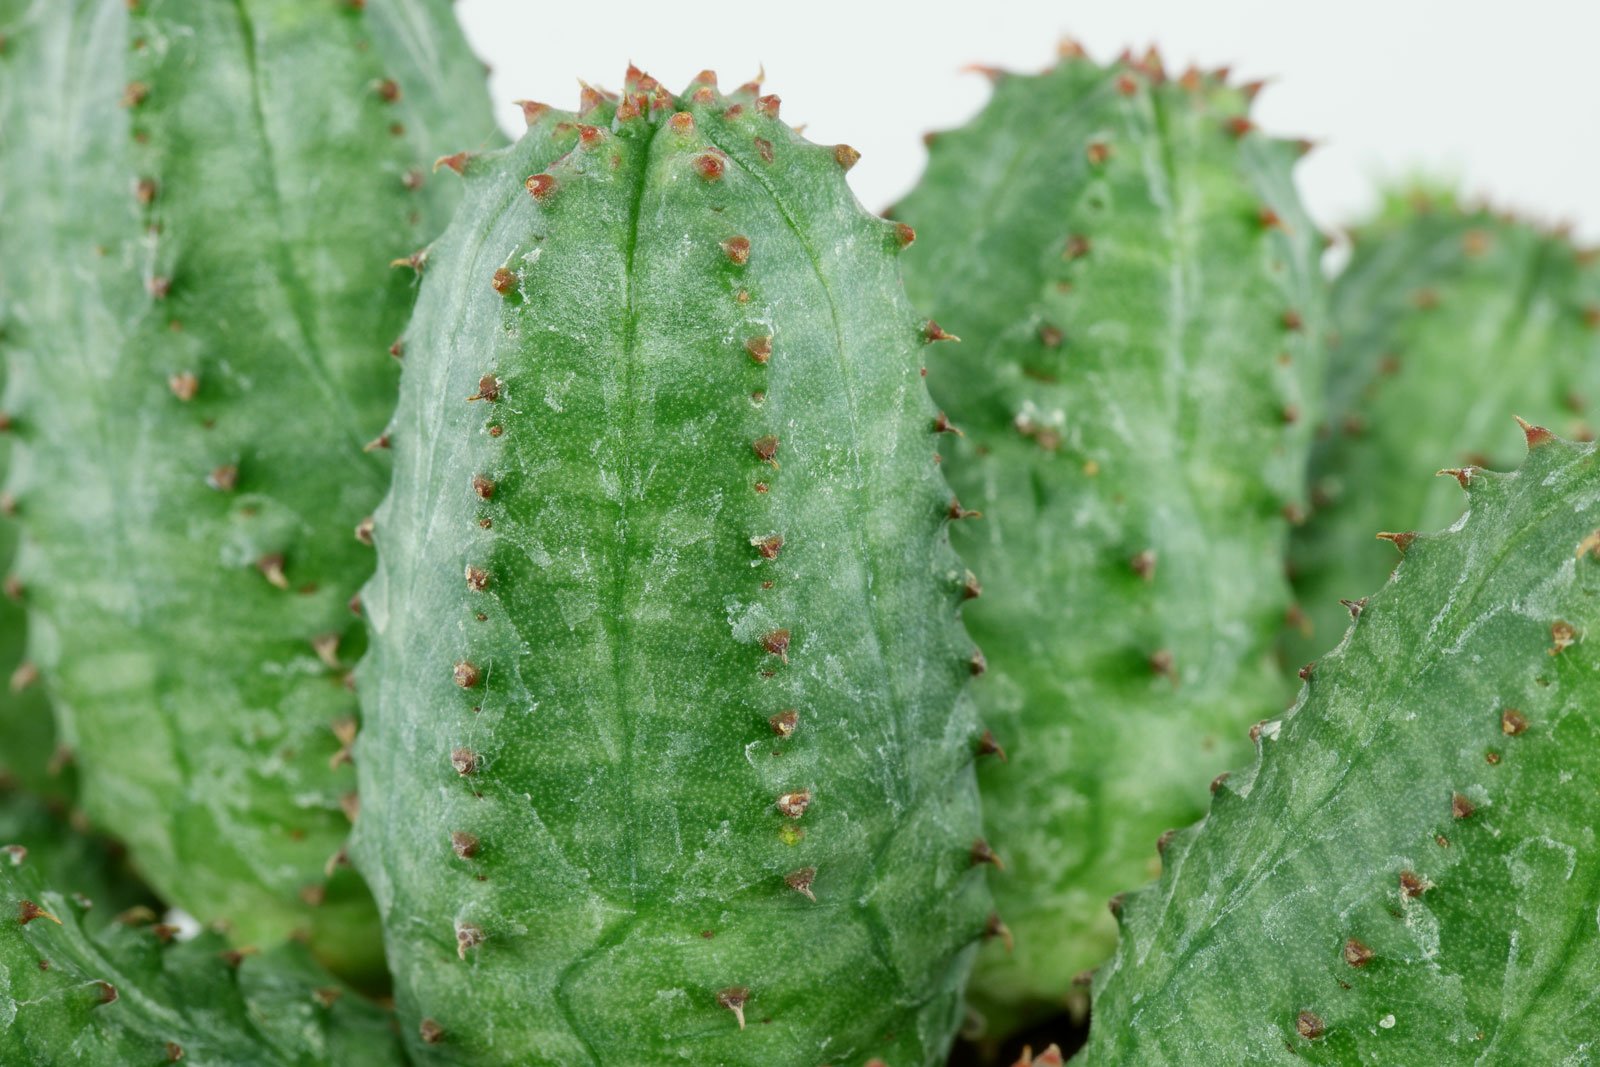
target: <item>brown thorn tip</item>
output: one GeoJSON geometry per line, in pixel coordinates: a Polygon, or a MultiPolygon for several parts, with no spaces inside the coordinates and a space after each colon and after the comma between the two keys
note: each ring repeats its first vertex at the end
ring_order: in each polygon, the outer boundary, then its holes
{"type": "Polygon", "coordinates": [[[986,922],[983,936],[987,939],[1002,938],[1008,953],[1012,952],[1014,948],[1014,939],[1011,931],[1001,919],[998,913],[991,912],[986,922]]]}
{"type": "Polygon", "coordinates": [[[220,493],[232,493],[238,485],[238,467],[233,464],[223,464],[205,477],[205,483],[220,493]]]}
{"type": "Polygon", "coordinates": [[[966,64],[959,69],[959,73],[966,74],[979,74],[992,83],[997,83],[1007,74],[1002,68],[975,62],[966,64]]]}
{"type": "Polygon", "coordinates": [[[477,947],[483,943],[486,936],[482,928],[473,924],[459,923],[456,927],[456,935],[459,959],[465,960],[468,949],[477,947]]]}
{"type": "Polygon", "coordinates": [[[736,1018],[740,1030],[745,1029],[745,1021],[744,1010],[750,995],[749,989],[744,987],[730,987],[719,991],[716,995],[717,1004],[722,1007],[732,1012],[736,1018]]]}
{"type": "Polygon", "coordinates": [[[9,679],[9,689],[11,693],[18,694],[26,691],[39,681],[40,675],[39,669],[32,661],[22,661],[12,672],[9,679]]]}
{"type": "Polygon", "coordinates": [[[19,902],[19,921],[21,925],[26,925],[36,919],[44,918],[54,922],[58,925],[62,925],[61,920],[48,911],[40,907],[32,901],[24,899],[19,902]]]}
{"type": "Polygon", "coordinates": [[[523,99],[512,102],[521,108],[526,124],[531,127],[545,114],[550,111],[550,106],[539,102],[523,99]]]}
{"type": "Polygon", "coordinates": [[[993,735],[992,731],[986,729],[981,736],[978,745],[977,752],[978,756],[997,756],[1001,762],[1008,762],[1008,758],[1004,749],[993,735]]]}
{"type": "Polygon", "coordinates": [[[711,182],[717,181],[723,178],[725,171],[725,165],[723,159],[717,154],[708,152],[696,157],[694,164],[695,170],[704,181],[711,182]]]}
{"type": "Polygon", "coordinates": [[[930,343],[944,341],[959,342],[961,338],[947,332],[935,321],[930,319],[925,323],[924,334],[925,340],[930,343]]]}
{"type": "Polygon", "coordinates": [[[812,889],[817,870],[813,867],[807,867],[795,871],[785,876],[785,882],[789,888],[802,895],[813,902],[817,901],[812,889]]]}
{"type": "Polygon", "coordinates": [[[275,587],[286,590],[289,586],[285,571],[286,557],[281,553],[271,553],[261,556],[256,562],[256,567],[267,580],[275,587]]]}
{"type": "Polygon", "coordinates": [[[1405,553],[1414,541],[1417,535],[1415,532],[1394,532],[1384,531],[1376,534],[1376,539],[1392,542],[1401,553],[1405,553]]]}
{"type": "Polygon", "coordinates": [[[854,167],[861,157],[860,152],[847,144],[840,144],[834,147],[834,156],[835,160],[843,170],[848,171],[854,167]]]}
{"type": "Polygon", "coordinates": [[[447,167],[459,175],[464,173],[467,161],[472,157],[469,152],[461,151],[452,154],[439,157],[433,165],[433,169],[436,173],[441,167],[447,167]]]}
{"type": "Polygon", "coordinates": [[[504,382],[493,374],[485,374],[480,377],[477,392],[465,398],[470,402],[481,400],[491,402],[498,401],[504,382]]]}
{"type": "Polygon", "coordinates": [[[1143,580],[1147,582],[1152,581],[1156,570],[1157,558],[1155,551],[1151,549],[1144,549],[1130,559],[1130,566],[1133,572],[1143,580]]]}
{"type": "Polygon", "coordinates": [[[969,660],[969,667],[971,675],[975,677],[983,675],[987,669],[987,662],[985,657],[981,650],[975,649],[969,660]]]}
{"type": "Polygon", "coordinates": [[[1343,959],[1349,966],[1359,968],[1365,966],[1373,957],[1374,953],[1368,946],[1357,938],[1351,937],[1346,940],[1343,947],[1343,959]]]}
{"type": "Polygon", "coordinates": [[[961,586],[963,600],[975,599],[982,595],[982,587],[976,575],[970,571],[965,571],[961,586]]]}
{"type": "Polygon", "coordinates": [[[1303,665],[1298,672],[1298,677],[1304,681],[1309,681],[1313,676],[1316,664],[1316,661],[1310,661],[1303,665]]]}
{"type": "Polygon", "coordinates": [[[896,240],[900,248],[905,248],[911,245],[916,239],[916,234],[914,228],[902,222],[896,222],[895,227],[896,240]]]}
{"type": "Polygon", "coordinates": [[[1524,433],[1527,446],[1530,450],[1545,444],[1554,439],[1554,434],[1544,427],[1531,424],[1519,416],[1513,416],[1524,433]]]}
{"type": "Polygon", "coordinates": [[[789,818],[797,819],[803,816],[812,801],[812,797],[808,789],[779,795],[775,803],[780,813],[789,818]]]}
{"type": "Polygon", "coordinates": [[[1462,468],[1447,468],[1436,471],[1436,476],[1451,476],[1455,478],[1463,489],[1469,488],[1473,472],[1476,468],[1470,466],[1462,468]]]}
{"type": "Polygon", "coordinates": [[[555,190],[557,183],[554,177],[546,173],[538,173],[530,176],[526,179],[525,186],[530,195],[537,201],[543,202],[550,198],[555,190]]]}
{"type": "Polygon", "coordinates": [[[1367,603],[1367,598],[1361,598],[1354,600],[1340,599],[1339,603],[1347,609],[1353,619],[1359,618],[1367,603]]]}
{"type": "Polygon", "coordinates": [[[1004,863],[984,838],[977,838],[970,849],[971,866],[976,866],[987,864],[994,866],[998,870],[1004,870],[1004,863]]]}
{"type": "Polygon", "coordinates": [[[791,637],[789,629],[777,629],[764,634],[761,639],[762,648],[768,653],[777,656],[786,664],[788,663],[787,652],[790,645],[791,637]]]}

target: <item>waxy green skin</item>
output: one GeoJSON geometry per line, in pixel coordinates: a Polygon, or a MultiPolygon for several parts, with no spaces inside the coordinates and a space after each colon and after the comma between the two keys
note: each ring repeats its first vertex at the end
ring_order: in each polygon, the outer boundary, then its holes
{"type": "Polygon", "coordinates": [[[926,176],[894,213],[919,231],[904,261],[909,296],[964,341],[931,353],[928,386],[965,436],[944,442],[945,470],[963,503],[985,514],[951,535],[985,588],[965,617],[991,668],[973,689],[982,717],[1010,757],[980,769],[987,828],[1008,867],[992,879],[999,913],[1016,941],[984,947],[972,993],[1000,1033],[1011,1017],[1059,1008],[1078,974],[1109,956],[1116,937],[1106,899],[1150,877],[1150,847],[1159,834],[1202,813],[1209,778],[1240,761],[1249,723],[1283,708],[1291,695],[1271,655],[1290,598],[1283,572],[1288,515],[1303,507],[1303,464],[1318,400],[1324,296],[1316,263],[1322,240],[1300,206],[1290,176],[1300,146],[1271,139],[1243,124],[1251,89],[1226,86],[1211,74],[1168,80],[1154,63],[1101,66],[1074,54],[1040,77],[997,75],[992,101],[968,126],[934,136],[926,176]]]}
{"type": "Polygon", "coordinates": [[[1600,519],[1600,469],[1594,449],[1537,432],[1521,468],[1510,474],[1475,473],[1466,488],[1468,511],[1449,531],[1416,537],[1388,584],[1370,597],[1342,643],[1319,661],[1294,711],[1260,729],[1257,764],[1219,787],[1206,820],[1169,841],[1161,881],[1126,898],[1119,953],[1098,977],[1086,1064],[1304,1063],[1573,1064],[1592,1062],[1600,1033],[1592,1002],[1600,977],[1595,905],[1600,889],[1599,803],[1592,785],[1600,771],[1600,657],[1600,564],[1592,554],[1600,519]]]}
{"type": "Polygon", "coordinates": [[[20,845],[28,850],[29,859],[46,883],[85,897],[101,920],[136,907],[155,908],[157,903],[145,886],[130,872],[123,849],[107,840],[75,829],[66,811],[55,801],[43,801],[18,787],[0,786],[0,845],[20,845]]]}
{"type": "Polygon", "coordinates": [[[388,1018],[318,969],[303,946],[282,946],[261,956],[227,957],[227,941],[213,932],[179,943],[147,907],[121,911],[128,896],[110,881],[117,866],[97,843],[60,830],[48,835],[33,833],[48,819],[17,794],[0,795],[0,1061],[11,1067],[49,1067],[69,1063],[111,1067],[149,1067],[176,1062],[217,1067],[399,1067],[405,1060],[388,1018]]]}
{"type": "MultiPolygon", "coordinates": [[[[33,791],[63,797],[71,794],[71,777],[54,757],[56,748],[53,718],[42,687],[25,664],[26,624],[24,607],[9,598],[0,601],[0,679],[8,688],[0,691],[0,781],[8,780],[24,784],[33,791]]],[[[16,549],[16,524],[0,521],[0,565],[9,566],[16,549]]],[[[13,317],[8,306],[15,298],[0,288],[0,361],[4,358],[7,342],[5,324],[13,317]]],[[[0,114],[12,114],[12,98],[20,88],[14,79],[0,76],[0,114]]],[[[10,440],[0,435],[0,472],[7,468],[10,451],[10,440]]]]}
{"type": "Polygon", "coordinates": [[[261,946],[306,929],[322,955],[352,971],[375,965],[379,939],[364,888],[349,869],[324,873],[349,831],[341,804],[356,788],[338,736],[357,713],[346,675],[362,649],[362,625],[346,605],[374,562],[352,532],[387,486],[387,458],[365,450],[392,412],[398,368],[385,350],[405,324],[416,284],[410,271],[387,268],[438,231],[459,191],[424,174],[441,147],[490,136],[479,68],[467,51],[444,0],[375,0],[364,7],[313,0],[139,0],[8,0],[0,7],[8,112],[0,123],[0,196],[9,232],[0,283],[7,291],[8,396],[16,443],[9,485],[25,530],[18,567],[31,615],[30,648],[56,698],[63,735],[83,772],[82,805],[93,821],[125,840],[138,867],[164,898],[261,946]]]}
{"type": "Polygon", "coordinates": [[[806,143],[751,86],[726,97],[702,80],[677,99],[631,70],[622,107],[590,93],[578,115],[538,110],[517,147],[465,162],[466,206],[429,254],[395,424],[395,487],[377,517],[378,573],[362,595],[375,637],[360,677],[366,722],[356,748],[364,802],[351,849],[382,910],[400,1012],[418,1062],[537,1065],[776,1065],[941,1063],[963,1014],[958,997],[991,904],[978,862],[977,727],[963,688],[977,667],[958,614],[966,573],[947,545],[951,493],[935,461],[935,415],[919,374],[926,327],[900,294],[897,228],[862,211],[842,174],[854,152],[806,143]],[[793,711],[787,738],[769,719],[793,711]]]}
{"type": "Polygon", "coordinates": [[[1339,340],[1330,355],[1326,433],[1312,451],[1312,516],[1291,542],[1295,584],[1308,626],[1290,637],[1288,662],[1296,668],[1334,644],[1349,619],[1338,600],[1359,598],[1378,586],[1395,562],[1393,549],[1374,540],[1375,533],[1436,529],[1459,514],[1458,488],[1447,478],[1427,481],[1439,467],[1509,467],[1520,453],[1520,434],[1504,413],[1512,412],[1574,438],[1593,437],[1592,404],[1600,402],[1600,265],[1565,238],[1484,209],[1460,206],[1449,193],[1395,189],[1377,216],[1354,232],[1354,256],[1334,287],[1333,317],[1339,340]]]}

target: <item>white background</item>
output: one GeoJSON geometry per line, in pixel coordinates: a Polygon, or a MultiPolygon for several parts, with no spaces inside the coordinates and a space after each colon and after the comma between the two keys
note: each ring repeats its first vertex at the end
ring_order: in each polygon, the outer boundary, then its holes
{"type": "Polygon", "coordinates": [[[1101,0],[875,3],[871,0],[725,0],[712,4],[562,0],[459,0],[457,7],[472,43],[493,69],[490,86],[508,131],[522,123],[510,100],[526,96],[568,108],[575,106],[579,77],[615,90],[630,58],[676,91],[703,67],[715,69],[725,89],[749,79],[764,63],[768,90],[784,98],[783,116],[817,142],[849,142],[864,154],[850,178],[861,200],[875,211],[888,206],[914,183],[924,162],[921,132],[964,122],[987,98],[986,80],[960,69],[975,62],[1031,71],[1050,63],[1063,33],[1078,38],[1101,60],[1130,45],[1158,44],[1169,66],[1230,64],[1242,77],[1270,79],[1255,116],[1268,131],[1319,142],[1298,172],[1309,206],[1326,229],[1351,221],[1372,204],[1380,179],[1419,173],[1458,179],[1464,191],[1548,222],[1570,221],[1588,241],[1600,239],[1600,79],[1595,70],[1600,32],[1600,3],[1582,0],[1101,0]]]}

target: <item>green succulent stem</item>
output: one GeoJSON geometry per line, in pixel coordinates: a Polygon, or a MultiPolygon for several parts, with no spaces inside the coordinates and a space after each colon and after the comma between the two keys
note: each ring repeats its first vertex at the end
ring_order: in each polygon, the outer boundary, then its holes
{"type": "Polygon", "coordinates": [[[1099,65],[1070,47],[1055,68],[1033,77],[997,73],[990,103],[965,127],[932,135],[927,174],[894,213],[917,230],[904,264],[909,295],[964,341],[930,355],[929,388],[962,435],[945,441],[946,471],[961,501],[984,515],[951,535],[984,587],[966,622],[988,659],[989,673],[973,689],[982,719],[1008,757],[980,769],[987,827],[1008,868],[993,879],[998,910],[1015,944],[991,943],[981,956],[972,994],[999,1033],[1017,1016],[1052,1012],[1083,996],[1075,979],[1110,955],[1116,938],[1107,898],[1148,876],[1152,843],[1203,812],[1208,780],[1241,758],[1248,723],[1282,708],[1290,695],[1272,653],[1291,596],[1283,573],[1288,525],[1305,512],[1303,467],[1320,400],[1325,297],[1317,260],[1324,242],[1298,201],[1291,172],[1303,146],[1265,136],[1247,117],[1256,86],[1235,86],[1214,73],[1167,74],[1156,58],[1099,65]]]}
{"type": "Polygon", "coordinates": [[[1364,595],[1380,584],[1397,557],[1374,534],[1442,528],[1459,514],[1458,490],[1450,477],[1427,481],[1436,472],[1461,478],[1472,468],[1504,468],[1515,462],[1522,438],[1505,414],[1512,411],[1573,438],[1591,438],[1595,428],[1590,405],[1600,400],[1600,266],[1566,237],[1484,207],[1465,205],[1448,192],[1421,185],[1392,188],[1376,216],[1353,231],[1353,257],[1334,287],[1333,314],[1338,340],[1329,363],[1327,433],[1315,444],[1312,463],[1312,513],[1291,546],[1296,592],[1304,609],[1304,625],[1290,636],[1288,662],[1297,668],[1335,644],[1350,620],[1340,602],[1364,595]]]}
{"type": "Polygon", "coordinates": [[[16,442],[8,490],[24,528],[18,570],[31,619],[30,650],[56,700],[62,735],[83,771],[82,805],[92,820],[124,839],[138,868],[163,897],[253,945],[306,935],[328,959],[354,972],[378,968],[379,941],[370,900],[353,871],[328,866],[346,838],[355,780],[346,758],[358,708],[346,678],[365,641],[348,601],[372,568],[372,551],[351,534],[387,486],[387,459],[371,443],[391,413],[398,369],[385,350],[403,327],[415,292],[412,274],[387,267],[441,229],[458,191],[426,172],[441,147],[492,137],[481,77],[444,0],[393,0],[365,5],[318,0],[5,0],[0,6],[5,113],[0,120],[0,191],[8,222],[0,285],[6,293],[7,419],[16,442]]]}
{"type": "Polygon", "coordinates": [[[364,799],[352,853],[378,897],[413,1055],[423,1063],[575,1065],[941,1063],[962,1016],[959,992],[990,911],[973,770],[980,740],[963,687],[981,663],[957,618],[966,574],[946,542],[955,505],[935,460],[936,417],[919,373],[930,330],[904,300],[897,272],[898,229],[860,209],[844,181],[854,150],[808,143],[778,118],[779,100],[750,85],[725,95],[706,74],[679,96],[630,69],[620,99],[588,88],[576,114],[528,103],[529,131],[511,150],[461,158],[467,204],[428,255],[395,425],[396,482],[375,523],[380,569],[363,594],[375,636],[360,678],[367,723],[356,748],[364,799]]]}
{"type": "Polygon", "coordinates": [[[405,1062],[388,1017],[319,969],[303,945],[283,946],[262,954],[234,949],[215,931],[188,938],[179,927],[162,922],[145,895],[129,888],[119,864],[102,844],[68,830],[31,800],[15,792],[0,793],[0,1059],[9,1067],[47,1067],[70,1063],[102,1067],[141,1067],[180,1062],[198,1067],[400,1067],[405,1062]]]}
{"type": "Polygon", "coordinates": [[[1160,881],[1125,898],[1118,954],[1097,979],[1087,1064],[1302,1063],[1580,1063],[1600,1039],[1592,1003],[1600,969],[1595,910],[1600,864],[1593,828],[1600,813],[1591,784],[1600,769],[1600,734],[1596,722],[1596,627],[1600,625],[1600,465],[1593,445],[1572,443],[1530,425],[1526,460],[1510,474],[1479,471],[1465,484],[1468,512],[1446,531],[1405,538],[1403,559],[1386,585],[1356,605],[1359,613],[1341,644],[1317,662],[1294,710],[1257,727],[1257,763],[1219,786],[1205,820],[1166,842],[1160,881]]]}

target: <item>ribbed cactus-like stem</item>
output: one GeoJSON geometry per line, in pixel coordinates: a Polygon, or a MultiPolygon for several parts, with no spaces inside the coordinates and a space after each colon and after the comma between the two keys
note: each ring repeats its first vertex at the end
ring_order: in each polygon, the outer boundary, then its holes
{"type": "Polygon", "coordinates": [[[1354,256],[1334,287],[1333,318],[1339,341],[1330,356],[1326,433],[1312,450],[1312,515],[1293,540],[1291,557],[1305,625],[1291,636],[1289,664],[1296,668],[1336,645],[1350,620],[1341,602],[1373,591],[1397,560],[1393,549],[1374,540],[1375,533],[1437,529],[1460,514],[1459,490],[1451,479],[1427,480],[1442,465],[1455,479],[1471,479],[1471,467],[1509,467],[1522,444],[1508,411],[1580,439],[1594,436],[1593,404],[1600,403],[1600,264],[1566,237],[1481,207],[1465,207],[1449,194],[1417,187],[1392,191],[1379,215],[1354,232],[1354,256]]]}
{"type": "Polygon", "coordinates": [[[587,88],[577,114],[526,104],[530,129],[513,150],[452,161],[464,174],[468,202],[428,258],[395,425],[396,480],[375,524],[381,567],[364,594],[375,642],[360,675],[366,725],[356,748],[364,801],[352,852],[380,901],[405,1029],[420,1062],[531,1065],[786,1064],[940,1064],[961,1017],[959,991],[990,910],[972,767],[981,746],[963,686],[982,665],[956,616],[968,578],[948,546],[946,526],[963,513],[935,464],[936,418],[919,371],[932,331],[902,297],[896,262],[905,231],[862,211],[844,180],[855,150],[808,143],[779,118],[779,100],[751,85],[724,95],[706,73],[679,97],[631,69],[620,100],[587,88]]]}
{"type": "Polygon", "coordinates": [[[992,101],[969,125],[933,136],[926,176],[894,214],[918,230],[905,262],[908,293],[964,342],[939,348],[930,359],[929,387],[961,435],[944,440],[945,469],[963,503],[984,513],[952,536],[984,587],[966,619],[991,668],[973,689],[985,724],[1010,759],[980,769],[987,825],[1008,869],[993,878],[998,910],[1015,945],[991,944],[981,957],[973,993],[998,1022],[1019,1011],[1054,1010],[1072,993],[1074,977],[1108,957],[1116,938],[1106,899],[1148,877],[1152,842],[1202,812],[1209,779],[1241,759],[1250,722],[1283,708],[1290,694],[1271,655],[1290,597],[1283,567],[1288,524],[1303,512],[1303,465],[1319,400],[1324,296],[1317,261],[1322,242],[1295,194],[1291,173],[1302,146],[1261,134],[1247,117],[1256,86],[1235,86],[1214,73],[1166,74],[1157,58],[1100,65],[1069,46],[1056,67],[1037,77],[996,73],[992,101]]]}
{"type": "Polygon", "coordinates": [[[490,135],[481,77],[442,0],[376,0],[365,5],[319,0],[8,0],[0,9],[7,113],[0,117],[0,182],[7,218],[0,284],[6,291],[7,417],[17,443],[9,488],[25,531],[18,571],[31,616],[33,657],[51,686],[83,776],[83,806],[93,820],[125,840],[138,866],[165,898],[255,944],[307,930],[326,957],[355,968],[372,962],[378,941],[365,891],[349,870],[324,873],[346,836],[355,778],[346,761],[357,709],[346,675],[363,648],[362,625],[348,604],[373,562],[352,531],[383,495],[388,463],[373,443],[392,411],[397,367],[385,350],[403,327],[415,289],[411,272],[387,267],[440,229],[458,191],[426,174],[439,146],[490,135]]]}
{"type": "Polygon", "coordinates": [[[1403,538],[1404,555],[1388,584],[1363,601],[1345,641],[1318,662],[1294,711],[1257,727],[1258,761],[1219,787],[1206,820],[1165,843],[1161,881],[1125,898],[1119,952],[1097,981],[1087,1064],[1093,1067],[1255,1063],[1553,1064],[1586,1062],[1600,1038],[1593,1006],[1600,970],[1595,908],[1600,888],[1599,800],[1592,784],[1600,773],[1600,560],[1600,468],[1593,445],[1574,444],[1530,425],[1527,458],[1512,474],[1478,472],[1465,486],[1468,511],[1449,531],[1403,538]]]}

